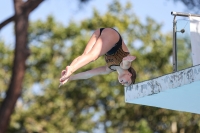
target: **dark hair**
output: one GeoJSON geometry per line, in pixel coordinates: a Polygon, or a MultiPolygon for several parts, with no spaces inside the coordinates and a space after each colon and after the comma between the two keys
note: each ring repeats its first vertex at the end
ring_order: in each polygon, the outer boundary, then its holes
{"type": "Polygon", "coordinates": [[[132,66],[127,70],[133,75],[131,76],[132,84],[136,83],[135,82],[136,78],[136,72],[132,66]]]}

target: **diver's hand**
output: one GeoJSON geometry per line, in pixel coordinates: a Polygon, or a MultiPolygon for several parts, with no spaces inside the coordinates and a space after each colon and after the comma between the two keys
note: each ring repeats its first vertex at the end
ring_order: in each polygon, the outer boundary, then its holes
{"type": "Polygon", "coordinates": [[[59,87],[60,87],[69,81],[69,78],[67,78],[67,79],[61,82],[60,83],[59,87]]]}
{"type": "Polygon", "coordinates": [[[63,85],[68,82],[69,78],[70,77],[66,78],[63,78],[63,77],[66,73],[67,71],[66,70],[62,70],[61,74],[60,83],[59,87],[63,85]]]}
{"type": "Polygon", "coordinates": [[[122,62],[120,63],[120,67],[123,69],[129,69],[131,66],[131,62],[135,60],[137,58],[134,56],[129,55],[125,57],[124,57],[122,62]]]}

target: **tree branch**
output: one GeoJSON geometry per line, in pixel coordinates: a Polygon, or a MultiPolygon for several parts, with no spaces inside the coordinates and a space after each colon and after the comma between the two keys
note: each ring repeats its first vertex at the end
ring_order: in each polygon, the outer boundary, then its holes
{"type": "MultiPolygon", "coordinates": [[[[24,10],[28,11],[25,13],[29,13],[28,14],[34,10],[40,3],[44,1],[45,0],[28,0],[28,1],[24,3],[22,7],[24,8],[24,10]]],[[[11,22],[14,21],[15,17],[15,15],[12,16],[1,23],[0,24],[0,30],[5,26],[11,22]]]]}
{"type": "Polygon", "coordinates": [[[0,30],[5,26],[11,22],[14,21],[15,17],[14,14],[13,16],[7,19],[1,23],[0,24],[0,30]]]}
{"type": "Polygon", "coordinates": [[[38,7],[39,4],[45,0],[29,0],[25,2],[22,7],[26,10],[28,14],[33,11],[36,7],[38,7]]]}

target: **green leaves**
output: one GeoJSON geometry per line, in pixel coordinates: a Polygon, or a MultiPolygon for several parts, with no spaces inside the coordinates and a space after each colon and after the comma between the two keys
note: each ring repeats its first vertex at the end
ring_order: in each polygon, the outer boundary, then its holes
{"type": "Polygon", "coordinates": [[[0,40],[0,67],[1,68],[0,71],[0,87],[1,85],[0,90],[0,104],[5,96],[5,91],[8,85],[9,85],[11,73],[13,63],[12,65],[12,62],[14,54],[12,49],[11,46],[7,45],[2,41],[0,40]]]}

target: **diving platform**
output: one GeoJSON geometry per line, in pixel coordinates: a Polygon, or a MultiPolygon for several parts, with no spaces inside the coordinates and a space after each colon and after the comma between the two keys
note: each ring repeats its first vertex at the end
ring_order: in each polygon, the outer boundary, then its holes
{"type": "Polygon", "coordinates": [[[200,82],[200,65],[199,65],[169,74],[150,80],[138,83],[128,87],[125,87],[125,102],[128,103],[144,105],[157,107],[174,110],[200,114],[200,82]]]}
{"type": "Polygon", "coordinates": [[[124,88],[125,96],[125,102],[128,103],[144,105],[162,108],[173,110],[193,113],[200,114],[200,15],[186,13],[174,12],[170,13],[174,16],[173,23],[173,73],[168,74],[163,76],[152,79],[135,84],[124,88]],[[189,17],[190,27],[191,53],[192,61],[192,67],[187,68],[183,70],[178,71],[177,64],[178,64],[177,53],[177,32],[185,33],[185,26],[182,30],[177,30],[177,23],[176,16],[189,17]]]}

